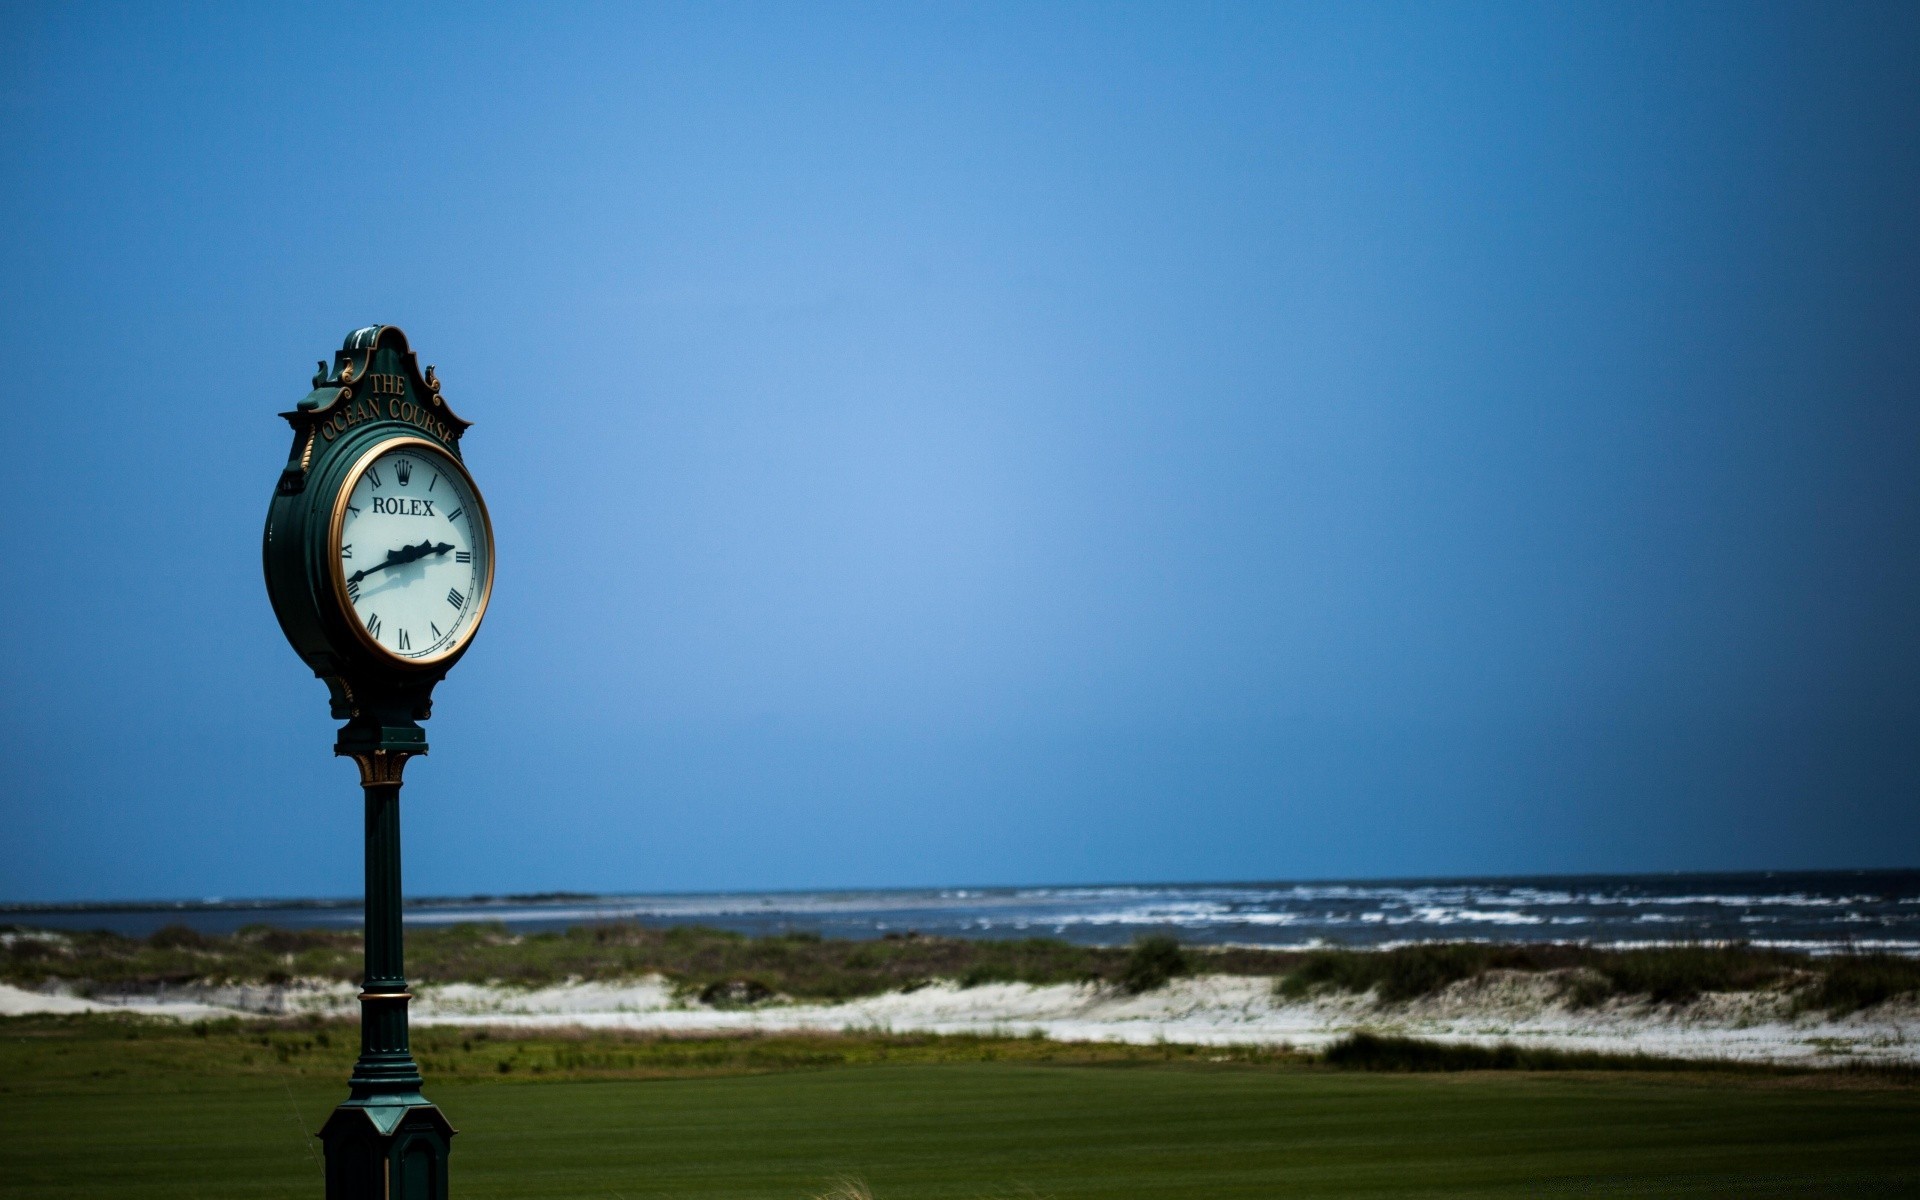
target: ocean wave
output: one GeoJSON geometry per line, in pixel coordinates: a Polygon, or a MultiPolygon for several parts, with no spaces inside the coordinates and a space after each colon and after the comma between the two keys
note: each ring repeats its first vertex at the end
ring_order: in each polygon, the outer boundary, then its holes
{"type": "MultiPolygon", "coordinates": [[[[1165,928],[1194,943],[1296,946],[1316,944],[1387,945],[1409,940],[1581,940],[1598,945],[1768,938],[1768,943],[1834,951],[1872,944],[1904,953],[1920,942],[1920,872],[1760,875],[1249,882],[883,889],[435,898],[410,904],[404,917],[415,926],[495,921],[520,930],[557,929],[583,923],[633,921],[652,925],[707,924],[751,934],[808,930],[832,937],[879,937],[909,930],[933,936],[1006,936],[1038,931],[1085,943],[1121,943],[1147,928],[1165,928]]],[[[70,914],[51,913],[47,906],[16,910],[15,922],[53,928],[116,928],[140,936],[177,921],[215,933],[254,923],[333,927],[357,925],[360,915],[355,903],[292,901],[76,907],[70,914]]]]}

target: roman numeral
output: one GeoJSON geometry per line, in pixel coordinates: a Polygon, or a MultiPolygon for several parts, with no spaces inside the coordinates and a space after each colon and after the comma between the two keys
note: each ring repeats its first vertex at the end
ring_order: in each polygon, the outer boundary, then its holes
{"type": "Polygon", "coordinates": [[[404,651],[410,649],[410,641],[408,631],[403,629],[398,632],[398,648],[404,651]]]}
{"type": "Polygon", "coordinates": [[[351,505],[346,505],[347,509],[356,517],[360,514],[360,509],[351,505]]]}
{"type": "Polygon", "coordinates": [[[441,631],[439,631],[436,624],[430,621],[430,627],[436,640],[442,636],[441,631]]]}
{"type": "Polygon", "coordinates": [[[447,520],[452,521],[459,519],[464,514],[464,507],[459,507],[447,515],[447,520]]]}
{"type": "Polygon", "coordinates": [[[470,563],[473,555],[468,551],[456,551],[456,561],[459,563],[470,563]]]}
{"type": "Polygon", "coordinates": [[[360,597],[360,584],[356,581],[349,581],[345,587],[351,603],[357,604],[360,597]]]}
{"type": "Polygon", "coordinates": [[[341,555],[342,559],[350,559],[353,557],[351,544],[344,544],[341,549],[341,555]]]}
{"type": "Polygon", "coordinates": [[[376,467],[370,467],[366,473],[374,488],[379,488],[383,486],[383,481],[376,467]]]}
{"type": "Polygon", "coordinates": [[[371,616],[367,619],[366,626],[369,635],[377,639],[379,636],[381,628],[381,618],[376,614],[371,616]]]}
{"type": "Polygon", "coordinates": [[[466,597],[461,594],[457,589],[450,589],[447,597],[448,603],[457,609],[462,609],[464,605],[466,597]]]}
{"type": "Polygon", "coordinates": [[[436,473],[429,485],[428,491],[431,492],[437,483],[440,476],[436,473]]]}

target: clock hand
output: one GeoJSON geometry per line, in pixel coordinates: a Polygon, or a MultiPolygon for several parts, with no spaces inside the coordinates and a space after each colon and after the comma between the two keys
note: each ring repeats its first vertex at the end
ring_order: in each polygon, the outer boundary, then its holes
{"type": "Polygon", "coordinates": [[[409,564],[430,555],[441,556],[453,548],[451,544],[443,543],[436,545],[427,540],[416,546],[407,546],[387,552],[386,562],[357,572],[348,578],[347,583],[357,583],[374,573],[388,568],[409,564]]]}

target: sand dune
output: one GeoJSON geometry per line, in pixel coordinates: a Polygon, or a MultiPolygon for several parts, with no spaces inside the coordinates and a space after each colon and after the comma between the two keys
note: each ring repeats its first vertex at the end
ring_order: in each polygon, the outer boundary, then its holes
{"type": "MultiPolygon", "coordinates": [[[[1178,981],[1138,997],[1087,985],[994,984],[965,988],[947,982],[838,1004],[772,1002],[744,1009],[715,1009],[680,996],[659,976],[625,982],[572,983],[536,989],[471,984],[417,985],[412,1018],[417,1025],[482,1025],[531,1029],[577,1027],[663,1033],[874,1030],[899,1032],[1040,1034],[1059,1040],[1288,1045],[1311,1050],[1358,1028],[1454,1042],[1523,1044],[1554,1048],[1777,1063],[1920,1062],[1920,1005],[1909,999],[1843,1018],[1792,1014],[1787,996],[1771,992],[1714,994],[1682,1007],[1617,1001],[1596,1008],[1572,1009],[1560,1001],[1555,980],[1539,975],[1495,972],[1407,1005],[1384,1005],[1366,996],[1336,996],[1293,1002],[1277,999],[1268,978],[1212,975],[1178,981]]],[[[0,1014],[124,1012],[184,1020],[237,1016],[351,1015],[355,1010],[353,985],[318,981],[275,986],[183,987],[86,997],[0,986],[0,1014]]]]}

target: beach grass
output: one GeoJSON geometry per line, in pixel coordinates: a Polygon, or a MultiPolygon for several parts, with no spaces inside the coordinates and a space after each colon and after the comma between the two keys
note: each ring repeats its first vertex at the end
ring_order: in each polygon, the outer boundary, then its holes
{"type": "MultiPolygon", "coordinates": [[[[1406,1002],[1494,971],[1556,972],[1564,998],[1577,1008],[1624,997],[1681,1005],[1707,993],[1779,989],[1791,992],[1799,1009],[1844,1015],[1899,996],[1920,994],[1920,960],[1887,954],[1816,955],[1736,943],[1699,943],[1629,948],[1598,948],[1575,943],[1441,942],[1374,949],[1277,950],[1183,946],[1164,932],[1145,935],[1129,946],[1086,946],[1048,938],[1002,940],[895,936],[869,940],[827,939],[803,932],[754,937],[715,928],[611,922],[549,932],[516,933],[495,922],[408,930],[408,973],[417,983],[487,982],[533,987],[569,981],[664,976],[687,996],[720,1007],[758,1004],[775,997],[832,1002],[918,988],[939,979],[968,985],[1089,983],[1138,994],[1190,973],[1272,976],[1284,998],[1304,998],[1323,991],[1374,994],[1386,1003],[1406,1002]]],[[[175,925],[142,940],[107,932],[57,933],[12,927],[1,929],[0,981],[30,988],[56,984],[78,992],[224,982],[278,983],[294,979],[358,980],[361,968],[359,932],[258,927],[213,936],[175,925]]]]}
{"type": "MultiPolygon", "coordinates": [[[[691,993],[753,997],[777,993],[804,999],[833,1001],[914,988],[939,978],[971,986],[999,982],[1053,983],[1120,980],[1133,953],[1127,948],[1079,946],[1055,939],[981,940],[903,936],[871,940],[823,939],[808,932],[752,937],[725,930],[685,925],[660,928],[625,922],[579,926],[565,931],[514,933],[496,922],[408,930],[408,968],[416,983],[491,982],[538,987],[571,979],[621,979],[660,973],[691,993]]],[[[357,981],[361,968],[359,931],[293,930],[253,927],[228,935],[208,935],[175,925],[142,940],[107,932],[13,935],[0,962],[0,978],[31,987],[52,980],[88,988],[232,981],[280,982],[297,977],[357,981]]]]}
{"type": "MultiPolygon", "coordinates": [[[[1920,1090],[1895,1081],[1827,1074],[1695,1070],[1413,1073],[1332,1070],[1300,1055],[1171,1047],[1071,1047],[1034,1039],[849,1037],[684,1039],[603,1036],[499,1038],[426,1030],[420,1038],[432,1095],[462,1132],[452,1157],[454,1193],[463,1197],[812,1197],[1143,1197],[1649,1195],[1895,1195],[1920,1187],[1920,1090]],[[519,1067],[499,1072],[503,1042],[517,1043],[519,1067]]],[[[100,1017],[0,1021],[0,1196],[309,1197],[320,1193],[320,1151],[309,1135],[343,1094],[352,1027],[318,1024],[180,1027],[100,1017]]]]}
{"type": "Polygon", "coordinates": [[[1499,971],[1559,973],[1565,1000],[1575,1007],[1594,1006],[1616,998],[1642,999],[1657,1004],[1684,1004],[1710,993],[1748,992],[1776,988],[1793,991],[1797,1009],[1844,1015],[1900,996],[1920,993],[1920,960],[1885,954],[1814,955],[1737,943],[1695,943],[1627,948],[1599,948],[1573,943],[1486,943],[1450,942],[1413,944],[1381,950],[1327,949],[1308,951],[1284,971],[1275,987],[1284,998],[1301,999],[1320,991],[1374,994],[1393,1004],[1432,995],[1452,984],[1499,971]]]}
{"type": "Polygon", "coordinates": [[[1817,981],[1800,996],[1802,1009],[1843,1015],[1869,1008],[1900,996],[1920,993],[1920,960],[1883,953],[1838,956],[1825,963],[1817,981]]]}
{"type": "MultiPolygon", "coordinates": [[[[782,995],[804,1000],[835,1001],[916,988],[940,979],[972,987],[992,983],[1096,983],[1143,992],[1189,972],[1192,962],[1175,938],[1147,934],[1131,947],[1084,946],[1047,938],[1009,939],[931,938],[908,934],[868,940],[826,939],[806,932],[755,937],[694,924],[662,927],[615,921],[547,932],[515,933],[495,922],[408,930],[409,975],[416,983],[489,982],[532,987],[572,980],[624,979],[659,973],[691,996],[724,1006],[782,995]]],[[[256,925],[229,935],[204,934],[183,926],[169,926],[142,940],[104,931],[52,933],[13,926],[0,962],[0,980],[29,988],[59,983],[79,991],[223,982],[278,983],[297,978],[354,981],[361,975],[358,931],[291,930],[256,925]]],[[[1245,975],[1281,969],[1296,955],[1236,949],[1207,957],[1207,967],[1245,975]]]]}

